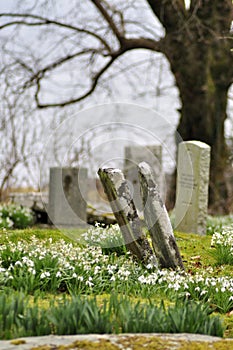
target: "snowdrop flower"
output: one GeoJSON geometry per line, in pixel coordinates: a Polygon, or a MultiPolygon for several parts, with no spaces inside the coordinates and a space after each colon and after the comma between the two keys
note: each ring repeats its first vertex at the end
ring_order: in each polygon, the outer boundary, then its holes
{"type": "Polygon", "coordinates": [[[97,265],[96,267],[95,265],[94,272],[95,275],[98,274],[101,269],[101,267],[97,265]]]}
{"type": "Polygon", "coordinates": [[[50,272],[46,271],[42,273],[41,272],[40,278],[43,279],[47,277],[50,277],[50,272]]]}
{"type": "Polygon", "coordinates": [[[152,263],[150,263],[146,265],[146,267],[148,270],[153,268],[154,267],[152,263]]]}
{"type": "Polygon", "coordinates": [[[10,266],[8,268],[9,271],[14,269],[14,267],[11,263],[10,266]]]}
{"type": "Polygon", "coordinates": [[[28,268],[28,272],[29,272],[33,275],[37,274],[36,273],[36,270],[34,268],[30,267],[28,268]]]}
{"type": "Polygon", "coordinates": [[[201,296],[206,294],[207,293],[209,292],[206,290],[202,290],[200,294],[201,296]]]}
{"type": "Polygon", "coordinates": [[[90,281],[92,281],[92,277],[89,277],[87,281],[84,283],[88,286],[91,287],[95,284],[94,283],[90,281]]]}
{"type": "Polygon", "coordinates": [[[147,282],[147,278],[146,280],[145,276],[141,275],[138,279],[139,282],[143,284],[146,284],[147,282]]]}

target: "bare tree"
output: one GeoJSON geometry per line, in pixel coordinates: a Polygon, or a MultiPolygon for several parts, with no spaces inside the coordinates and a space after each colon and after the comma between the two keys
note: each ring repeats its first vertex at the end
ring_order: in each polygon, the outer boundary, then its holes
{"type": "Polygon", "coordinates": [[[35,114],[35,110],[30,106],[30,102],[25,95],[13,94],[7,80],[2,84],[6,88],[1,91],[1,103],[0,136],[0,146],[1,150],[0,157],[0,201],[5,201],[8,197],[8,191],[14,187],[18,186],[24,182],[24,185],[33,185],[33,173],[31,163],[39,159],[40,154],[39,147],[37,149],[37,144],[40,139],[41,132],[40,123],[37,115],[37,123],[32,119],[35,114]]]}
{"type": "Polygon", "coordinates": [[[233,81],[232,42],[232,34],[230,30],[232,21],[233,5],[231,0],[191,0],[188,7],[184,0],[158,0],[122,1],[92,0],[81,2],[71,1],[68,9],[64,9],[64,2],[42,1],[33,4],[30,8],[22,5],[19,12],[0,13],[2,35],[11,39],[5,44],[8,51],[8,58],[4,65],[3,73],[5,68],[18,67],[17,86],[22,90],[33,89],[36,103],[39,108],[62,107],[79,102],[89,97],[98,87],[103,86],[114,70],[116,72],[123,63],[127,65],[127,57],[131,51],[141,49],[162,53],[168,59],[181,99],[180,120],[177,130],[184,140],[196,139],[208,143],[211,147],[211,172],[210,203],[215,211],[228,212],[227,201],[228,194],[226,182],[228,151],[225,139],[224,128],[228,91],[233,81]],[[72,87],[55,97],[51,93],[52,88],[59,85],[66,86],[68,76],[73,83],[72,87]],[[27,51],[22,46],[23,31],[30,35],[27,51]],[[28,53],[34,47],[33,53],[36,57],[36,65],[33,65],[28,53]],[[59,4],[63,10],[59,14],[59,4]]]}

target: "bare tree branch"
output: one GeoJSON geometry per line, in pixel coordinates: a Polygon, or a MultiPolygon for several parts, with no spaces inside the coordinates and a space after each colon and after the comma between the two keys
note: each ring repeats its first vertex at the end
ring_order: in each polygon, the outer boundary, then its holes
{"type": "Polygon", "coordinates": [[[95,89],[100,78],[104,73],[113,63],[118,57],[117,55],[113,57],[112,57],[108,63],[93,77],[91,86],[88,90],[87,92],[76,98],[70,99],[66,101],[57,103],[48,103],[42,104],[39,99],[39,95],[41,87],[40,82],[41,78],[37,78],[37,88],[35,94],[35,98],[38,108],[58,107],[62,107],[76,103],[84,99],[90,95],[92,94],[92,93],[95,89]]]}
{"type": "Polygon", "coordinates": [[[91,1],[96,7],[102,15],[109,25],[114,34],[118,40],[121,45],[122,42],[122,38],[124,35],[117,27],[112,18],[108,13],[108,12],[104,7],[101,0],[91,0],[91,1]]]}
{"type": "Polygon", "coordinates": [[[8,13],[0,13],[0,19],[1,17],[20,18],[25,18],[34,20],[38,20],[41,22],[28,22],[24,20],[19,21],[12,21],[4,24],[0,26],[0,30],[10,26],[16,25],[16,24],[29,26],[33,26],[54,25],[78,32],[80,33],[80,32],[91,36],[97,39],[103,44],[107,51],[111,51],[111,49],[107,42],[101,36],[96,33],[86,29],[75,26],[59,21],[36,15],[15,13],[14,14],[8,13]]]}
{"type": "MultiPolygon", "coordinates": [[[[41,89],[41,80],[46,72],[53,69],[59,65],[67,61],[70,58],[64,58],[60,60],[54,65],[49,66],[34,75],[30,80],[31,83],[36,81],[36,88],[35,97],[36,103],[38,108],[59,107],[63,107],[69,105],[79,102],[92,94],[96,88],[99,80],[108,69],[114,63],[117,58],[121,56],[126,52],[135,49],[147,49],[152,50],[158,52],[162,52],[163,48],[163,44],[164,40],[156,41],[150,39],[142,38],[128,39],[122,38],[122,48],[117,51],[110,54],[111,58],[106,65],[105,65],[96,73],[92,79],[92,83],[89,89],[83,94],[78,97],[69,99],[65,101],[62,101],[58,103],[41,103],[39,96],[41,89]]],[[[77,54],[81,54],[85,52],[81,52],[77,54]]]]}
{"type": "Polygon", "coordinates": [[[55,61],[51,64],[50,64],[39,70],[31,76],[29,80],[24,83],[22,87],[23,90],[27,88],[32,86],[35,81],[38,82],[38,80],[41,80],[47,72],[51,71],[65,63],[78,57],[82,55],[84,55],[88,53],[98,53],[98,51],[94,49],[85,49],[87,50],[79,51],[71,55],[68,55],[64,57],[60,58],[56,61],[55,61]]]}

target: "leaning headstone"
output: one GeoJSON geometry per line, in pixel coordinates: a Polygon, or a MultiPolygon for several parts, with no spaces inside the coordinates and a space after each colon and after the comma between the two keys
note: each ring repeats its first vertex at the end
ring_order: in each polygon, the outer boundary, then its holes
{"type": "Polygon", "coordinates": [[[64,227],[79,227],[85,225],[87,219],[86,208],[86,202],[84,198],[86,198],[87,184],[87,169],[83,168],[61,168],[57,167],[50,169],[49,196],[48,214],[51,221],[54,225],[64,227]]]}
{"type": "Polygon", "coordinates": [[[190,233],[197,233],[203,235],[206,233],[206,226],[208,202],[209,169],[210,163],[210,146],[202,142],[196,141],[188,141],[179,144],[178,153],[177,179],[175,213],[175,226],[178,231],[190,233]]]}
{"type": "Polygon", "coordinates": [[[121,169],[107,168],[105,169],[99,169],[98,173],[106,194],[110,203],[113,212],[121,230],[127,249],[139,260],[147,264],[150,263],[157,267],[157,261],[155,256],[145,235],[142,230],[140,221],[134,203],[132,199],[130,190],[122,172],[121,169]]]}
{"type": "Polygon", "coordinates": [[[174,269],[179,268],[184,269],[182,260],[173,232],[171,224],[165,205],[164,205],[159,193],[158,187],[155,182],[155,176],[149,164],[142,162],[138,166],[144,210],[144,217],[152,240],[152,244],[157,258],[158,258],[159,264],[162,268],[170,268],[174,269]]]}
{"type": "Polygon", "coordinates": [[[124,171],[126,179],[130,182],[131,191],[133,194],[133,199],[137,209],[142,212],[143,208],[142,200],[140,194],[140,185],[138,173],[138,167],[137,169],[138,164],[144,161],[148,163],[152,168],[155,174],[156,178],[156,182],[158,183],[160,192],[163,198],[164,193],[164,189],[162,169],[162,145],[150,145],[148,146],[129,146],[125,147],[125,154],[124,171]]]}

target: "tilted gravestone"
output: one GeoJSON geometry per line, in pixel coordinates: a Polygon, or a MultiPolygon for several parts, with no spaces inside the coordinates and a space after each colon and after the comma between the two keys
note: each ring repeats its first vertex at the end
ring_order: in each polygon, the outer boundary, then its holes
{"type": "Polygon", "coordinates": [[[175,213],[175,228],[180,231],[190,233],[197,233],[203,235],[206,233],[206,225],[208,202],[209,169],[210,163],[210,146],[202,142],[196,141],[187,141],[179,144],[178,153],[177,178],[175,213]]]}
{"type": "Polygon", "coordinates": [[[86,202],[84,198],[86,198],[87,184],[87,169],[83,168],[61,168],[57,167],[55,168],[50,168],[49,198],[48,213],[50,219],[54,225],[68,227],[77,227],[85,225],[86,221],[86,202]]]}
{"type": "Polygon", "coordinates": [[[108,169],[99,169],[98,174],[102,183],[112,209],[120,228],[127,248],[136,258],[146,264],[151,263],[155,266],[157,266],[157,260],[145,235],[142,230],[140,221],[134,203],[132,199],[130,190],[122,172],[120,169],[106,168],[108,169]]]}
{"type": "Polygon", "coordinates": [[[152,244],[157,258],[158,258],[159,264],[162,268],[171,268],[175,269],[178,268],[184,269],[183,262],[178,249],[169,217],[165,206],[160,196],[159,190],[155,182],[154,174],[149,164],[143,162],[138,165],[141,188],[141,191],[143,202],[144,217],[152,240],[152,244]]]}
{"type": "Polygon", "coordinates": [[[145,235],[142,231],[139,218],[131,194],[130,190],[122,172],[118,169],[99,169],[98,173],[112,208],[113,212],[120,227],[127,247],[131,252],[135,256],[144,263],[151,263],[156,266],[175,269],[178,268],[184,269],[183,264],[173,233],[170,221],[165,207],[159,195],[158,190],[155,184],[153,171],[147,163],[140,163],[139,168],[140,178],[144,208],[145,220],[151,235],[155,256],[145,235]]]}
{"type": "Polygon", "coordinates": [[[143,208],[142,199],[140,195],[140,185],[138,173],[138,169],[137,167],[139,163],[144,161],[148,163],[152,168],[155,174],[156,178],[156,182],[158,183],[160,192],[163,198],[164,188],[162,170],[162,145],[150,145],[148,146],[129,146],[125,147],[125,154],[124,171],[126,179],[129,181],[134,202],[138,210],[142,212],[143,208]]]}

